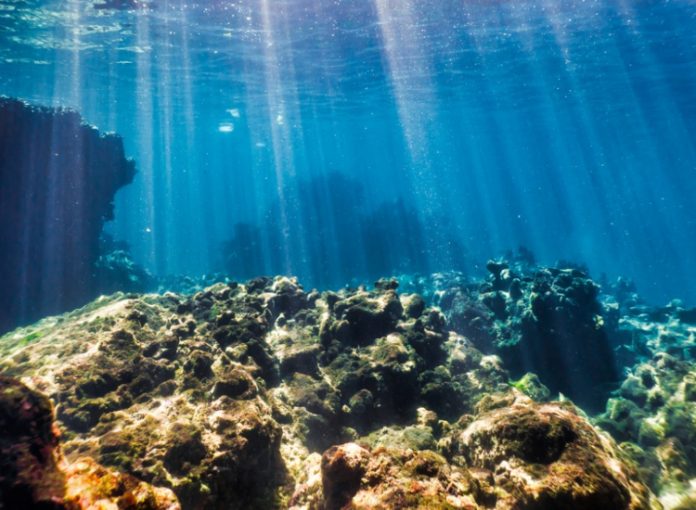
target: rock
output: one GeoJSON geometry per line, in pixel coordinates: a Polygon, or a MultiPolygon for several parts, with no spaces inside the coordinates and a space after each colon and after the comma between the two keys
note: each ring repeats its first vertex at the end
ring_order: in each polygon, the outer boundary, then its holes
{"type": "Polygon", "coordinates": [[[324,506],[326,510],[349,508],[357,510],[379,509],[436,509],[440,508],[455,509],[473,509],[478,508],[469,494],[474,484],[466,471],[448,464],[443,457],[431,451],[402,450],[382,447],[369,451],[353,443],[349,443],[329,449],[322,458],[322,479],[324,498],[324,506]]]}
{"type": "Polygon", "coordinates": [[[402,305],[405,313],[407,317],[412,318],[418,318],[424,311],[426,307],[425,301],[422,297],[417,294],[413,294],[409,295],[402,295],[402,305]]]}
{"type": "Polygon", "coordinates": [[[538,402],[543,402],[550,399],[550,391],[543,384],[535,373],[527,373],[520,379],[511,383],[513,387],[514,387],[529,397],[538,402]]]}
{"type": "Polygon", "coordinates": [[[67,509],[80,508],[87,510],[98,508],[124,508],[130,510],[180,510],[181,506],[173,493],[168,489],[154,487],[131,476],[117,472],[100,465],[91,458],[87,457],[78,459],[66,468],[67,481],[64,500],[67,509]]]}
{"type": "Polygon", "coordinates": [[[218,397],[225,396],[233,398],[253,398],[256,394],[256,385],[253,379],[246,371],[239,369],[233,369],[226,372],[218,378],[213,387],[213,396],[218,397]]]}
{"type": "MultiPolygon", "coordinates": [[[[184,509],[203,510],[222,508],[315,510],[350,505],[354,508],[455,508],[505,510],[532,508],[586,508],[591,504],[616,503],[618,508],[640,510],[651,496],[640,481],[650,470],[659,474],[650,480],[661,490],[672,482],[684,492],[692,470],[694,437],[687,417],[692,413],[686,391],[691,365],[666,354],[631,371],[631,382],[647,395],[641,407],[616,393],[612,415],[598,419],[642,445],[620,450],[568,403],[533,403],[520,390],[545,401],[550,396],[537,376],[530,373],[512,385],[501,356],[482,353],[470,338],[447,330],[443,313],[399,296],[390,284],[368,292],[364,289],[305,294],[293,279],[258,278],[243,285],[218,284],[189,295],[115,295],[64,316],[48,319],[0,338],[0,370],[29,380],[58,403],[66,457],[74,462],[89,455],[106,467],[173,490],[184,509]],[[650,469],[634,470],[624,458],[642,459],[650,469]]],[[[504,294],[512,267],[501,270],[499,293],[504,294]]]]}
{"type": "Polygon", "coordinates": [[[297,372],[309,375],[318,375],[319,371],[318,364],[318,357],[320,353],[320,345],[312,345],[310,346],[299,346],[298,348],[288,349],[285,353],[280,362],[280,372],[282,376],[287,376],[293,373],[297,372]]]}
{"type": "Polygon", "coordinates": [[[618,371],[603,315],[604,311],[599,300],[599,287],[583,271],[572,268],[563,269],[549,268],[524,269],[524,273],[518,273],[504,261],[491,261],[488,265],[491,276],[484,282],[468,288],[453,287],[445,293],[440,302],[451,328],[468,338],[482,351],[499,355],[514,377],[521,377],[528,372],[536,373],[542,382],[553,394],[562,393],[589,411],[598,412],[603,408],[611,386],[618,378],[618,371]]]}
{"type": "Polygon", "coordinates": [[[464,465],[471,469],[481,469],[489,472],[496,486],[503,489],[495,508],[535,509],[548,508],[588,509],[592,508],[631,509],[650,509],[650,492],[641,484],[633,467],[622,461],[616,444],[607,437],[597,433],[587,421],[577,414],[573,406],[555,403],[537,404],[524,397],[517,397],[512,405],[487,412],[479,416],[454,439],[456,455],[460,455],[464,465]]]}
{"type": "Polygon", "coordinates": [[[347,506],[358,489],[366,468],[370,454],[367,450],[354,443],[348,443],[343,445],[333,447],[322,454],[321,466],[324,506],[326,510],[339,510],[347,506]]]}
{"type": "Polygon", "coordinates": [[[93,459],[86,457],[69,464],[64,461],[59,443],[59,433],[53,421],[53,409],[48,397],[30,389],[16,379],[0,376],[0,428],[3,432],[0,438],[0,508],[15,509],[43,508],[58,510],[74,510],[100,508],[127,508],[133,510],[180,510],[180,505],[171,490],[154,487],[131,476],[108,469],[96,463],[93,459]]]}
{"type": "Polygon", "coordinates": [[[392,289],[381,294],[358,293],[337,302],[334,306],[334,310],[339,321],[344,320],[348,323],[348,335],[347,340],[351,343],[360,345],[384,335],[394,328],[403,310],[400,302],[396,294],[392,289]]]}
{"type": "Polygon", "coordinates": [[[3,241],[3,248],[0,252],[0,278],[3,288],[0,294],[0,333],[22,324],[83,305],[99,294],[99,279],[95,270],[100,254],[100,236],[104,222],[113,219],[113,201],[116,191],[132,181],[136,171],[133,161],[126,159],[121,138],[112,134],[102,134],[95,128],[85,125],[78,114],[68,110],[38,107],[13,99],[0,98],[0,194],[0,237],[3,241]]]}
{"type": "Polygon", "coordinates": [[[52,405],[46,396],[32,391],[17,380],[4,376],[0,376],[0,465],[0,508],[28,508],[35,504],[49,505],[51,501],[61,499],[64,495],[65,474],[60,470],[60,455],[58,451],[58,431],[53,426],[52,405]]]}

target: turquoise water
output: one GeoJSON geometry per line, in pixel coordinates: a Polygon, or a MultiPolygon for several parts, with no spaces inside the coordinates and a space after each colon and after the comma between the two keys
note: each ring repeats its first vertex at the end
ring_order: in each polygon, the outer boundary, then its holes
{"type": "Polygon", "coordinates": [[[113,0],[109,2],[4,0],[0,2],[0,93],[42,104],[73,107],[90,123],[123,136],[127,154],[135,159],[138,173],[133,183],[119,191],[111,234],[130,244],[134,260],[158,275],[226,271],[237,277],[283,273],[297,274],[306,286],[334,287],[388,273],[427,272],[455,268],[478,273],[487,259],[524,244],[543,264],[565,259],[587,265],[594,275],[629,276],[648,300],[663,303],[675,297],[696,304],[696,268],[692,263],[696,242],[696,8],[694,1],[550,1],[516,2],[393,0],[262,0],[201,2],[113,0]]]}

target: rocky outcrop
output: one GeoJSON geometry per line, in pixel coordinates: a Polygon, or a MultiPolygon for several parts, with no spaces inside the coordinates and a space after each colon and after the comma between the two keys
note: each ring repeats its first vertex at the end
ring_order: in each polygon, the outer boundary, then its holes
{"type": "Polygon", "coordinates": [[[185,509],[247,508],[252,509],[400,508],[464,508],[473,509],[592,508],[643,509],[650,497],[638,474],[620,457],[612,441],[598,433],[571,404],[535,403],[520,391],[545,401],[551,395],[533,373],[513,383],[498,356],[482,354],[468,338],[447,330],[444,315],[415,294],[400,294],[395,280],[380,280],[371,291],[363,288],[333,292],[306,292],[294,279],[280,277],[218,284],[192,295],[113,295],[61,317],[49,318],[0,338],[0,369],[48,394],[57,405],[57,420],[64,432],[64,451],[71,461],[87,456],[153,485],[171,488],[185,509]]]}
{"type": "Polygon", "coordinates": [[[507,369],[517,378],[528,372],[536,373],[553,394],[561,393],[590,411],[601,411],[613,383],[619,379],[619,369],[605,323],[604,311],[599,299],[599,288],[582,269],[532,268],[521,264],[511,265],[504,261],[490,261],[487,266],[490,275],[484,282],[452,286],[441,291],[436,297],[448,320],[448,326],[468,338],[481,350],[499,355],[507,369]]]}
{"type": "Polygon", "coordinates": [[[29,379],[58,403],[58,420],[65,429],[67,455],[91,455],[103,463],[131,473],[153,484],[170,486],[186,508],[267,507],[282,492],[284,484],[304,468],[294,461],[284,462],[282,449],[292,447],[299,457],[318,453],[335,444],[373,433],[375,444],[404,425],[406,435],[420,436],[423,444],[434,444],[439,420],[455,420],[488,392],[507,388],[508,377],[496,357],[485,357],[463,338],[444,329],[444,317],[436,310],[427,308],[415,295],[397,295],[395,282],[383,280],[375,291],[305,292],[293,279],[258,279],[243,284],[218,284],[192,296],[169,295],[128,298],[122,295],[104,298],[61,319],[49,319],[4,337],[0,343],[3,371],[29,379]],[[412,427],[425,413],[429,417],[420,428],[412,427]]]}
{"type": "Polygon", "coordinates": [[[65,110],[35,107],[16,100],[0,98],[0,280],[2,287],[0,294],[0,333],[14,326],[80,306],[95,297],[98,284],[95,274],[95,264],[99,256],[99,239],[103,223],[113,218],[113,198],[117,190],[131,181],[135,173],[134,162],[125,159],[121,138],[112,134],[103,135],[95,128],[85,125],[77,113],[65,110]]]}
{"type": "Polygon", "coordinates": [[[464,418],[440,441],[441,452],[381,446],[373,449],[353,443],[332,447],[323,454],[321,464],[323,505],[326,510],[392,508],[530,510],[547,509],[595,509],[632,510],[658,508],[632,464],[623,460],[617,446],[608,436],[600,434],[568,404],[538,404],[514,392],[489,398],[477,415],[464,418]]]}
{"type": "Polygon", "coordinates": [[[626,377],[620,388],[607,404],[605,412],[596,419],[596,423],[622,442],[622,448],[641,468],[641,474],[655,492],[663,495],[663,501],[667,508],[690,508],[696,503],[696,492],[693,481],[696,477],[696,384],[696,368],[693,363],[659,351],[652,359],[636,365],[626,377]]]}
{"type": "Polygon", "coordinates": [[[369,450],[354,443],[348,443],[328,449],[322,457],[322,479],[323,509],[336,510],[347,508],[358,510],[407,508],[418,509],[474,509],[479,508],[475,501],[475,481],[467,470],[448,463],[444,457],[433,451],[416,451],[409,449],[398,449],[384,446],[369,450]]]}
{"type": "Polygon", "coordinates": [[[518,396],[505,398],[493,403],[494,408],[489,410],[484,406],[474,422],[451,437],[450,450],[457,461],[473,470],[482,470],[496,489],[496,509],[534,509],[557,508],[589,509],[595,508],[630,509],[650,509],[650,493],[640,481],[634,466],[622,460],[616,443],[606,435],[599,434],[570,404],[554,403],[538,404],[527,398],[518,396]]]}
{"type": "Polygon", "coordinates": [[[59,432],[53,420],[53,408],[48,398],[12,378],[0,375],[0,473],[0,509],[19,509],[88,510],[96,508],[120,508],[132,510],[180,510],[178,500],[170,490],[153,487],[131,476],[103,467],[90,458],[81,458],[71,464],[64,461],[59,444],[59,432]]]}

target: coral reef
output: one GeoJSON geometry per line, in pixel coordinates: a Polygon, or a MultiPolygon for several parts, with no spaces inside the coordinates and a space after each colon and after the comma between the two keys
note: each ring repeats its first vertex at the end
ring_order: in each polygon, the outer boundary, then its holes
{"type": "MultiPolygon", "coordinates": [[[[491,267],[491,276],[484,284],[449,286],[444,276],[427,296],[440,302],[445,314],[415,293],[400,293],[398,280],[380,279],[372,288],[308,293],[291,277],[257,278],[244,283],[222,282],[192,294],[111,295],[61,317],[48,318],[0,337],[0,370],[49,396],[56,403],[65,456],[87,478],[101,470],[92,461],[135,477],[138,482],[171,489],[184,509],[248,508],[310,510],[351,508],[582,509],[662,509],[688,508],[694,465],[696,374],[688,349],[671,348],[694,341],[688,311],[674,304],[657,323],[652,310],[636,305],[613,306],[578,269],[545,269],[506,283],[504,273],[521,274],[519,267],[491,267]],[[553,402],[560,385],[551,372],[519,370],[502,339],[508,326],[519,342],[534,342],[533,334],[550,342],[568,341],[580,349],[580,339],[544,329],[559,317],[573,322],[591,343],[630,336],[646,355],[635,355],[637,363],[609,401],[606,412],[592,421],[569,401],[553,402]],[[481,312],[480,321],[469,320],[462,329],[454,302],[459,299],[481,312]],[[552,310],[534,302],[540,294],[552,310]],[[497,294],[505,307],[495,305],[497,294]],[[524,320],[542,323],[522,326],[524,320]]],[[[570,353],[589,365],[591,353],[570,353]]]]}
{"type": "Polygon", "coordinates": [[[103,467],[87,456],[72,463],[65,463],[59,444],[59,433],[53,420],[53,407],[48,398],[10,377],[0,376],[0,490],[0,508],[7,510],[37,508],[59,510],[85,510],[97,508],[119,508],[133,510],[177,510],[181,507],[171,490],[153,487],[131,476],[103,467]]]}
{"type": "Polygon", "coordinates": [[[65,110],[35,107],[16,100],[0,98],[0,280],[3,288],[0,294],[0,332],[53,313],[59,313],[83,304],[97,296],[94,268],[99,256],[99,239],[103,224],[113,216],[113,198],[117,190],[131,181],[135,172],[134,163],[125,158],[121,137],[111,134],[105,135],[85,124],[77,113],[65,110]]]}

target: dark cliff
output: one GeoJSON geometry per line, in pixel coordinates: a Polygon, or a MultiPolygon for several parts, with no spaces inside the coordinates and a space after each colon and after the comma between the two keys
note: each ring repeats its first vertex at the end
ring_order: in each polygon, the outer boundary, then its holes
{"type": "Polygon", "coordinates": [[[113,218],[113,198],[118,189],[131,182],[135,173],[135,163],[125,157],[122,139],[115,134],[102,134],[95,128],[84,124],[78,113],[67,110],[32,106],[14,99],[0,98],[0,332],[47,315],[67,310],[90,300],[98,290],[93,267],[99,255],[99,238],[104,222],[113,218]]]}

